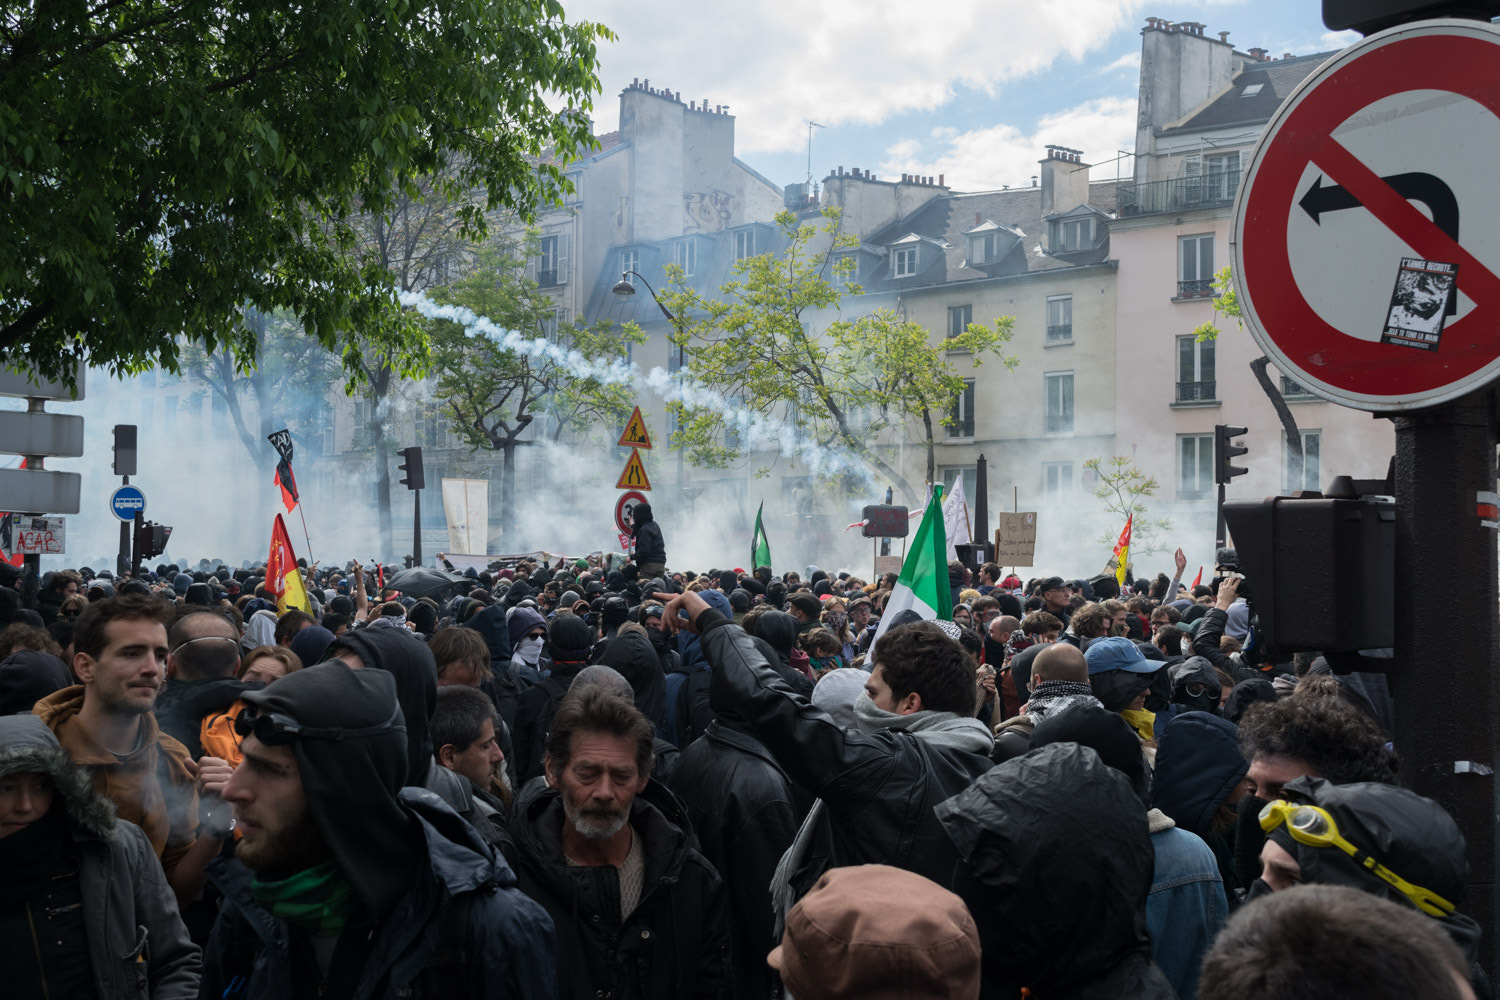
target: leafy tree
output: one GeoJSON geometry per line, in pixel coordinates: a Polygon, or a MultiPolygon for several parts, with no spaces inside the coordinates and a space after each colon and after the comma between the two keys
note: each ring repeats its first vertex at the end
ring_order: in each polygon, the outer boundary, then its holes
{"type": "MultiPolygon", "coordinates": [[[[829,208],[821,224],[800,224],[794,214],[784,211],[775,218],[787,246],[782,253],[753,256],[737,264],[737,278],[720,287],[721,298],[709,298],[683,283],[681,271],[669,267],[670,283],[661,300],[675,319],[671,342],[685,349],[687,377],[766,423],[790,429],[794,437],[818,449],[839,448],[895,483],[910,503],[920,495],[871,443],[874,432],[893,426],[903,433],[909,421],[921,420],[926,433],[929,481],[933,478],[934,423],[947,423],[964,382],[949,360],[949,352],[968,351],[974,368],[992,357],[1013,368],[1016,360],[1001,353],[1011,334],[1011,320],[1001,317],[991,324],[972,324],[960,337],[934,342],[930,331],[886,308],[853,318],[843,315],[844,296],[862,293],[838,252],[857,243],[856,237],[839,234],[839,211],[829,208]]],[[[679,400],[668,403],[679,425],[671,440],[700,465],[721,466],[766,443],[745,438],[726,408],[679,400]]]]}
{"type": "MultiPolygon", "coordinates": [[[[1263,355],[1250,362],[1250,367],[1258,383],[1272,404],[1284,431],[1288,455],[1288,475],[1293,483],[1301,483],[1303,478],[1304,458],[1301,434],[1295,419],[1280,390],[1268,373],[1269,358],[1263,355]]],[[[1213,283],[1216,295],[1213,301],[1214,319],[1197,327],[1194,332],[1199,342],[1215,341],[1221,336],[1217,321],[1222,317],[1233,318],[1238,329],[1243,329],[1242,313],[1238,302],[1232,269],[1226,266],[1216,273],[1213,283]]]]}
{"type": "Polygon", "coordinates": [[[1096,475],[1099,483],[1092,494],[1102,501],[1113,525],[1100,539],[1103,545],[1112,547],[1118,539],[1119,533],[1127,519],[1132,519],[1131,554],[1148,554],[1161,549],[1159,534],[1172,528],[1170,519],[1150,517],[1147,502],[1159,487],[1159,483],[1137,467],[1129,456],[1114,456],[1106,459],[1098,457],[1087,460],[1083,466],[1096,475]]]}
{"type": "MultiPolygon", "coordinates": [[[[339,376],[339,361],[314,340],[306,337],[288,316],[273,316],[250,307],[245,310],[243,321],[256,341],[256,360],[252,367],[238,361],[224,349],[210,353],[199,344],[188,344],[180,354],[182,370],[204,384],[212,395],[222,401],[252,462],[270,479],[277,457],[266,436],[283,426],[290,427],[296,439],[309,429],[326,426],[332,414],[325,397],[329,383],[339,376]]],[[[299,447],[293,470],[304,471],[318,456],[299,447]]]]}
{"type": "Polygon", "coordinates": [[[361,250],[353,220],[360,214],[388,220],[399,197],[417,195],[424,179],[451,170],[435,194],[457,208],[465,236],[476,240],[486,232],[485,209],[503,206],[526,216],[568,189],[562,167],[591,142],[586,112],[598,87],[596,44],[613,35],[597,23],[567,22],[556,0],[347,0],[335,3],[166,3],[159,0],[108,0],[96,3],[20,3],[0,9],[0,238],[0,357],[50,376],[66,376],[79,360],[116,370],[179,366],[181,343],[190,341],[249,366],[259,344],[240,317],[243,307],[294,314],[307,334],[360,370],[354,332],[403,367],[419,364],[424,348],[414,318],[398,309],[393,275],[361,250]]]}
{"type": "Polygon", "coordinates": [[[473,450],[497,450],[502,456],[501,527],[509,529],[515,508],[515,458],[517,449],[532,444],[546,433],[556,442],[568,431],[584,435],[597,423],[617,424],[627,417],[635,400],[631,386],[581,374],[577,370],[590,364],[607,366],[622,358],[629,344],[644,342],[645,336],[634,323],[620,328],[608,323],[548,327],[554,304],[520,268],[535,240],[531,237],[519,248],[490,247],[483,253],[480,266],[463,279],[431,293],[436,301],[464,306],[490,319],[502,329],[517,331],[533,342],[550,342],[559,352],[517,350],[482,334],[467,334],[459,324],[445,320],[429,321],[435,401],[454,416],[453,428],[473,450]],[[550,418],[551,430],[539,433],[533,426],[539,417],[550,418]]]}

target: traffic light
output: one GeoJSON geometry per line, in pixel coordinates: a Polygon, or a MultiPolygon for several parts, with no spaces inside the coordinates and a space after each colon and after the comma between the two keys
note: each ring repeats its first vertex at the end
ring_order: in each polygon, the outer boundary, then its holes
{"type": "Polygon", "coordinates": [[[113,457],[113,474],[123,476],[136,475],[137,437],[137,425],[115,425],[113,429],[114,436],[113,457]]]}
{"type": "Polygon", "coordinates": [[[1425,18],[1456,16],[1472,16],[1486,21],[1500,15],[1500,0],[1364,0],[1322,0],[1323,21],[1331,31],[1356,30],[1366,35],[1397,24],[1425,18]]]}
{"type": "Polygon", "coordinates": [[[1233,478],[1248,473],[1246,468],[1231,464],[1231,459],[1247,454],[1249,448],[1232,444],[1232,440],[1247,434],[1247,428],[1230,425],[1215,425],[1215,483],[1221,485],[1228,484],[1233,478]]]}
{"type": "Polygon", "coordinates": [[[146,521],[141,523],[136,535],[136,547],[137,557],[142,559],[153,558],[164,553],[173,529],[169,526],[161,525],[146,521]]]}
{"type": "Polygon", "coordinates": [[[413,446],[401,450],[402,461],[399,466],[400,471],[404,474],[399,482],[410,490],[417,491],[424,489],[425,485],[422,451],[421,446],[413,446]]]}
{"type": "Polygon", "coordinates": [[[1395,592],[1395,505],[1390,500],[1274,497],[1255,501],[1228,501],[1223,511],[1246,582],[1251,585],[1248,602],[1257,622],[1257,640],[1272,652],[1284,654],[1299,651],[1350,652],[1394,646],[1395,592]]]}

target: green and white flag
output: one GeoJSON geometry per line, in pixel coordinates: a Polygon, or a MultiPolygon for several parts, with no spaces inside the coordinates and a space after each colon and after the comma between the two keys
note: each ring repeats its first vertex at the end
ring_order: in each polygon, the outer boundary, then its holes
{"type": "Polygon", "coordinates": [[[935,484],[927,506],[908,552],[897,582],[888,600],[875,637],[876,643],[898,613],[914,609],[925,621],[952,620],[952,598],[947,566],[947,548],[941,484],[935,484]]]}
{"type": "Polygon", "coordinates": [[[769,545],[763,526],[762,515],[764,502],[762,501],[757,512],[752,540],[751,571],[763,566],[768,568],[772,565],[769,545]]]}

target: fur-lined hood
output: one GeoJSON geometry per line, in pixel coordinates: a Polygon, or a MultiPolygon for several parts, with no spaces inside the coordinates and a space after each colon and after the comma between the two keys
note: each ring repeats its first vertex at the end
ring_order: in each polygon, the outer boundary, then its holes
{"type": "Polygon", "coordinates": [[[115,826],[115,808],[112,802],[97,793],[87,769],[73,764],[53,733],[39,717],[30,715],[0,716],[0,778],[23,773],[46,773],[61,798],[70,819],[86,833],[103,839],[115,826]]]}

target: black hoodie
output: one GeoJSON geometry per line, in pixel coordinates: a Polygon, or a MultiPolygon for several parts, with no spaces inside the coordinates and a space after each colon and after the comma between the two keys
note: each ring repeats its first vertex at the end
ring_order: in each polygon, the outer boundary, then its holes
{"type": "Polygon", "coordinates": [[[366,667],[386,671],[395,677],[397,697],[405,720],[407,761],[406,784],[424,788],[432,759],[428,724],[436,706],[436,671],[434,658],[426,644],[404,629],[367,627],[348,632],[329,647],[327,655],[332,656],[344,648],[355,652],[366,667]]]}
{"type": "Polygon", "coordinates": [[[1105,764],[1094,750],[1071,743],[1056,743],[995,766],[963,792],[937,805],[935,813],[963,860],[954,889],[968,905],[980,930],[984,961],[981,997],[1013,999],[1026,987],[1040,1000],[1065,997],[1071,1000],[1172,1000],[1175,993],[1152,961],[1145,917],[1146,900],[1153,881],[1154,857],[1145,808],[1124,775],[1105,764]]]}
{"type": "Polygon", "coordinates": [[[0,716],[16,714],[30,714],[36,702],[74,683],[71,673],[61,659],[50,654],[31,650],[18,650],[0,662],[0,716]]]}
{"type": "Polygon", "coordinates": [[[645,634],[633,631],[619,633],[610,643],[598,662],[616,670],[629,681],[634,692],[635,704],[646,717],[651,720],[659,734],[665,732],[665,679],[658,654],[645,634]]]}
{"type": "Polygon", "coordinates": [[[257,682],[246,682],[233,677],[223,677],[191,681],[169,678],[158,696],[154,710],[160,729],[186,746],[194,761],[203,756],[204,752],[200,738],[203,719],[208,715],[221,712],[230,707],[247,691],[260,690],[264,685],[257,682]]]}

